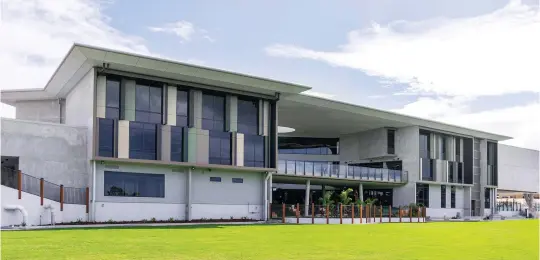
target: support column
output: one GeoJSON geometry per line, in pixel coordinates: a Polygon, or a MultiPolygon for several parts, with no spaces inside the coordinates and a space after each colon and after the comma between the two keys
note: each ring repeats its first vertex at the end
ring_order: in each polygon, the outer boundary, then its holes
{"type": "Polygon", "coordinates": [[[305,208],[304,210],[305,216],[309,216],[311,214],[309,214],[310,196],[310,180],[308,180],[306,181],[305,198],[305,208]]]}
{"type": "Polygon", "coordinates": [[[192,167],[188,168],[188,172],[186,186],[186,196],[187,200],[186,209],[186,215],[185,219],[188,221],[191,221],[192,219],[192,195],[191,191],[192,173],[192,167]]]}
{"type": "Polygon", "coordinates": [[[359,185],[358,196],[359,194],[359,199],[362,201],[364,201],[363,194],[363,185],[361,182],[359,185]]]}

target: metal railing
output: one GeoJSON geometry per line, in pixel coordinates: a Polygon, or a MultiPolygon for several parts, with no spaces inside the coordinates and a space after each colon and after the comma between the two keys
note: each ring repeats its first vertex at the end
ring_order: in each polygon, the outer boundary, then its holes
{"type": "Polygon", "coordinates": [[[24,192],[38,196],[41,198],[41,204],[43,205],[43,200],[47,199],[61,203],[61,210],[63,210],[63,204],[71,204],[86,205],[88,212],[89,202],[89,188],[81,188],[67,187],[46,181],[42,178],[37,178],[33,176],[25,174],[20,171],[14,170],[6,167],[2,167],[1,172],[1,184],[19,191],[19,200],[22,196],[22,192],[24,192]]]}
{"type": "Polygon", "coordinates": [[[276,220],[281,220],[282,223],[293,222],[300,223],[300,219],[304,219],[302,223],[336,223],[335,219],[339,219],[340,225],[346,221],[348,223],[381,223],[385,222],[389,223],[394,222],[426,222],[426,208],[417,206],[413,207],[407,206],[396,207],[390,206],[364,205],[353,204],[345,205],[336,203],[325,205],[310,204],[307,208],[305,204],[270,204],[270,218],[276,220]],[[321,219],[327,219],[321,222],[321,219]]]}
{"type": "Polygon", "coordinates": [[[344,179],[351,179],[372,181],[389,182],[403,183],[407,182],[408,178],[406,171],[381,168],[373,168],[341,164],[334,164],[330,162],[304,161],[294,160],[278,160],[278,173],[283,174],[299,176],[322,177],[330,177],[344,179]]]}

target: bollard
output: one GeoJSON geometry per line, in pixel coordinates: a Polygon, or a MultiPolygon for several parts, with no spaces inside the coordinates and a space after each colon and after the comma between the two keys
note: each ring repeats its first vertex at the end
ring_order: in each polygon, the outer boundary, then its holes
{"type": "Polygon", "coordinates": [[[409,217],[411,224],[412,222],[412,208],[409,207],[408,212],[409,210],[409,217]]]}
{"type": "Polygon", "coordinates": [[[351,219],[353,225],[354,223],[354,207],[355,207],[353,203],[351,206],[351,219]]]}
{"type": "Polygon", "coordinates": [[[315,213],[314,207],[314,203],[312,203],[312,211],[311,209],[312,213],[312,224],[314,224],[314,213],[315,215],[314,211],[315,213]]]}
{"type": "Polygon", "coordinates": [[[296,214],[297,224],[299,224],[299,218],[300,212],[299,207],[299,203],[297,203],[296,206],[296,214]]]}
{"type": "Polygon", "coordinates": [[[60,185],[60,211],[63,211],[64,201],[64,186],[62,185],[60,185]]]}
{"type": "Polygon", "coordinates": [[[360,223],[364,222],[363,221],[363,206],[361,205],[359,205],[359,215],[360,223]]]}
{"type": "Polygon", "coordinates": [[[383,208],[382,204],[380,207],[380,223],[382,223],[383,208]]]}
{"type": "Polygon", "coordinates": [[[343,210],[343,206],[340,202],[340,224],[342,224],[342,218],[343,210]]]}
{"type": "Polygon", "coordinates": [[[389,206],[389,223],[393,222],[391,221],[392,215],[392,206],[389,206]]]}
{"type": "Polygon", "coordinates": [[[402,215],[401,206],[398,207],[399,222],[401,223],[402,221],[402,215]]]}
{"type": "Polygon", "coordinates": [[[420,214],[421,210],[420,207],[418,207],[417,212],[417,221],[419,224],[420,220],[420,214]]]}
{"type": "Polygon", "coordinates": [[[86,187],[86,213],[89,213],[89,208],[90,194],[89,187],[86,187]]]}
{"type": "Polygon", "coordinates": [[[282,222],[284,225],[285,221],[286,207],[286,206],[283,202],[282,204],[282,222]]]}

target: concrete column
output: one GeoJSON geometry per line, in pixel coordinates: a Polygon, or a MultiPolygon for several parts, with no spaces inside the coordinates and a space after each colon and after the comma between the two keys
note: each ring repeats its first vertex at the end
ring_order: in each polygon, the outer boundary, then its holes
{"type": "Polygon", "coordinates": [[[235,152],[236,166],[244,166],[244,135],[241,133],[236,133],[235,144],[235,152]]]}
{"type": "Polygon", "coordinates": [[[123,79],[121,82],[121,108],[122,118],[129,121],[135,121],[135,98],[136,100],[135,93],[136,84],[135,80],[127,80],[123,79]]]}
{"type": "Polygon", "coordinates": [[[192,167],[188,168],[188,172],[186,184],[186,197],[187,201],[186,208],[186,219],[187,221],[191,221],[192,219],[192,194],[191,190],[192,174],[192,167]]]}
{"type": "Polygon", "coordinates": [[[269,203],[272,203],[273,193],[273,186],[272,184],[273,174],[270,174],[270,176],[268,186],[269,186],[268,199],[269,203]]]}
{"type": "Polygon", "coordinates": [[[200,129],[202,126],[202,91],[198,90],[190,90],[189,96],[190,116],[190,126],[196,128],[200,129]]]}
{"type": "Polygon", "coordinates": [[[167,98],[166,102],[167,110],[167,125],[170,125],[175,126],[176,124],[176,112],[177,92],[177,87],[173,86],[167,86],[167,98]]]}
{"type": "Polygon", "coordinates": [[[358,191],[359,199],[362,201],[364,201],[363,194],[363,184],[361,183],[360,182],[358,191]]]}
{"type": "Polygon", "coordinates": [[[304,210],[306,218],[308,215],[309,217],[310,200],[310,180],[308,180],[306,181],[305,198],[305,208],[304,210]]]}
{"type": "Polygon", "coordinates": [[[171,159],[171,126],[169,125],[165,125],[161,126],[161,138],[160,143],[161,141],[160,149],[161,147],[161,153],[160,153],[162,162],[163,161],[170,161],[171,159]]]}
{"type": "Polygon", "coordinates": [[[118,123],[118,158],[125,158],[125,159],[129,158],[129,127],[129,121],[123,120],[119,120],[118,123]]]}
{"type": "Polygon", "coordinates": [[[238,100],[237,96],[229,95],[227,95],[226,98],[226,130],[232,132],[236,132],[238,128],[237,129],[238,119],[238,100]]]}
{"type": "Polygon", "coordinates": [[[96,88],[96,117],[101,118],[105,118],[106,116],[106,77],[104,76],[99,76],[97,77],[96,88]]]}

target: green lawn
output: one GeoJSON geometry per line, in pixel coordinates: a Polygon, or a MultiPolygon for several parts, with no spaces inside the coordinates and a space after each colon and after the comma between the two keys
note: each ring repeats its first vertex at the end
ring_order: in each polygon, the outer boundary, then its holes
{"type": "Polygon", "coordinates": [[[504,259],[535,260],[539,259],[538,221],[531,220],[509,221],[466,223],[388,224],[370,225],[284,225],[208,226],[133,228],[114,228],[28,231],[18,232],[9,231],[1,233],[2,259],[75,259],[79,260],[110,259],[213,259],[331,259],[335,260],[354,259],[488,259],[504,259]]]}

